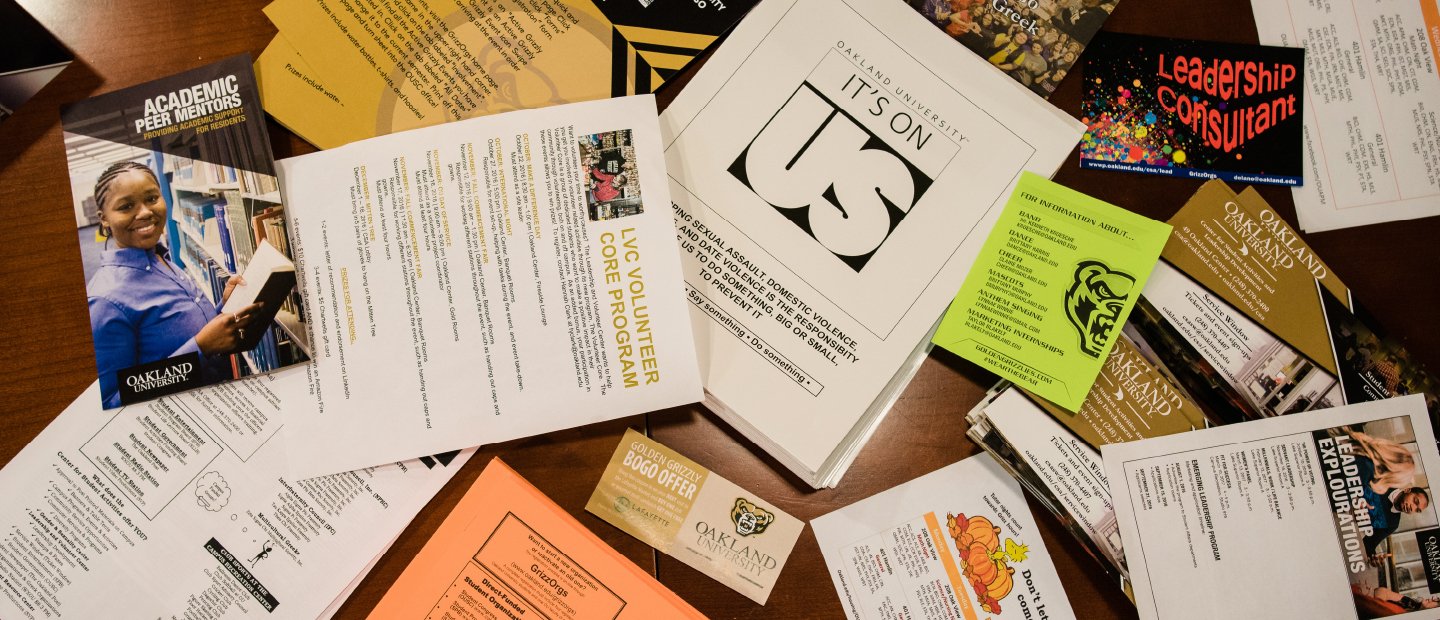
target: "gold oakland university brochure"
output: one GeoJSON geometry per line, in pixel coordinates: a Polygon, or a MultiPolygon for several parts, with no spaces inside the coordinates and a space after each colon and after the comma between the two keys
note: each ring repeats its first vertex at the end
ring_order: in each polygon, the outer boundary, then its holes
{"type": "Polygon", "coordinates": [[[1023,170],[1050,176],[1081,136],[1081,125],[959,46],[903,3],[818,0],[772,0],[754,8],[662,115],[689,300],[707,393],[706,405],[812,486],[834,486],[923,359],[930,331],[957,290],[1023,170]],[[825,28],[815,28],[815,17],[824,15],[825,28]]]}
{"type": "Polygon", "coordinates": [[[302,285],[315,304],[312,372],[287,388],[298,391],[283,428],[294,446],[325,446],[289,452],[290,466],[295,474],[318,475],[473,445],[502,441],[697,401],[701,392],[684,295],[653,96],[646,95],[509,113],[388,135],[281,162],[281,182],[293,204],[294,236],[300,247],[302,285]]]}
{"type": "Polygon", "coordinates": [[[805,524],[760,498],[667,447],[635,431],[627,430],[585,509],[657,549],[685,563],[764,605],[805,524]]]}

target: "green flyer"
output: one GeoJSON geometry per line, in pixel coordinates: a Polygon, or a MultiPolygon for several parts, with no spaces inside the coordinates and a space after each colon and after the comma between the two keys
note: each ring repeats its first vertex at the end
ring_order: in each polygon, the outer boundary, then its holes
{"type": "Polygon", "coordinates": [[[1079,409],[1104,363],[1117,336],[1168,239],[1172,227],[1090,197],[1030,173],[1025,173],[984,245],[972,269],[934,337],[934,343],[992,371],[1026,389],[1073,412],[1079,409]]]}

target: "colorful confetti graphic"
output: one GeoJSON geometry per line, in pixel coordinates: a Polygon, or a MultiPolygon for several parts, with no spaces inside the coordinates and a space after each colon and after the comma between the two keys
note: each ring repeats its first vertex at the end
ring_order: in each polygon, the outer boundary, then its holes
{"type": "Polygon", "coordinates": [[[1286,185],[1302,185],[1301,101],[1304,89],[1302,49],[1187,41],[1101,32],[1092,42],[1086,58],[1081,120],[1089,126],[1081,142],[1081,167],[1199,178],[1219,178],[1232,181],[1286,185]]]}

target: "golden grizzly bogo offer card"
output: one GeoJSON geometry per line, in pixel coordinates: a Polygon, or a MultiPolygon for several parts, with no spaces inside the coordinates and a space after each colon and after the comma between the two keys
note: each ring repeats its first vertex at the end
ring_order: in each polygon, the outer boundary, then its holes
{"type": "Polygon", "coordinates": [[[661,551],[693,567],[763,605],[805,524],[738,486],[634,430],[628,430],[585,509],[661,551]]]}

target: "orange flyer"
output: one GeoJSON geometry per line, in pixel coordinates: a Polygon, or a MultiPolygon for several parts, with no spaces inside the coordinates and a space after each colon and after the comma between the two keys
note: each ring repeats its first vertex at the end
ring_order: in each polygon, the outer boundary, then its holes
{"type": "Polygon", "coordinates": [[[369,618],[420,618],[440,620],[511,620],[526,619],[571,620],[639,618],[704,618],[700,613],[586,529],[498,458],[492,460],[464,497],[375,608],[369,618]]]}

